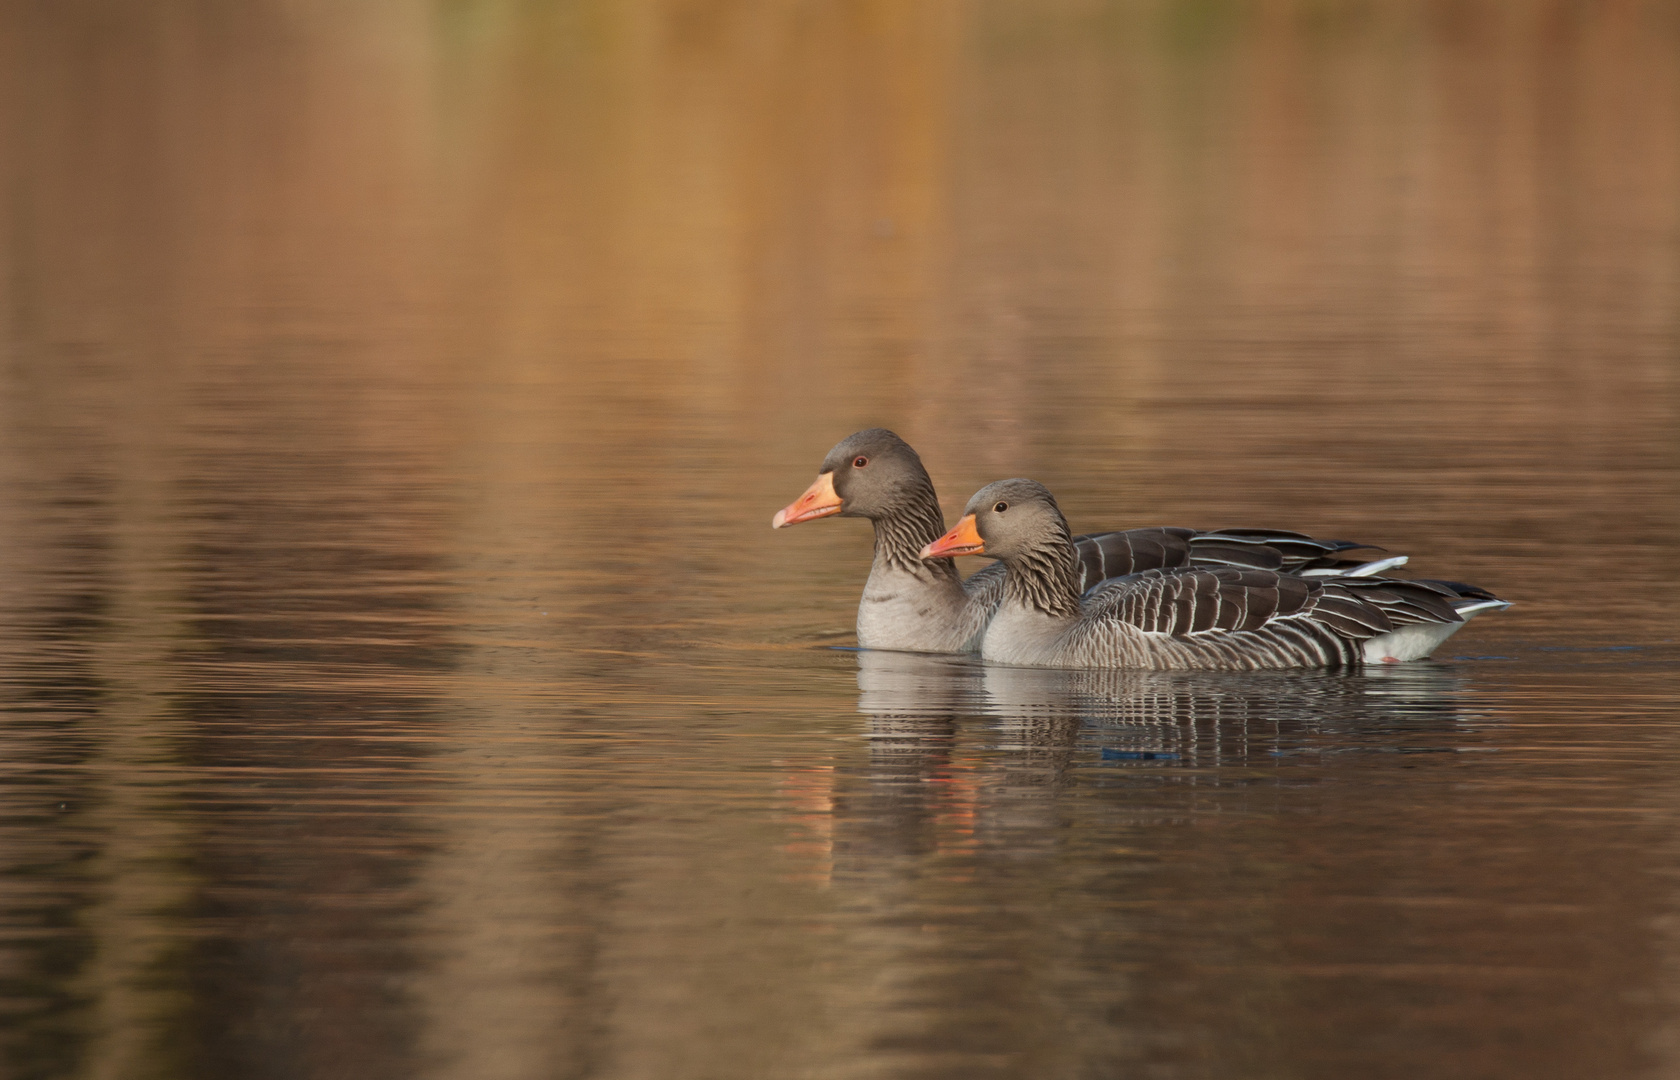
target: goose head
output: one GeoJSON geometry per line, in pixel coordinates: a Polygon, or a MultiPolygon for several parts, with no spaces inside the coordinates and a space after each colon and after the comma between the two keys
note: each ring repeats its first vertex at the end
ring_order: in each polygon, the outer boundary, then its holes
{"type": "Polygon", "coordinates": [[[800,497],[773,516],[772,527],[777,528],[835,515],[879,519],[909,509],[918,501],[934,499],[931,481],[916,452],[893,432],[879,428],[860,431],[839,442],[825,457],[816,480],[800,497]]]}
{"type": "Polygon", "coordinates": [[[1008,561],[1070,540],[1068,526],[1052,494],[1043,485],[1029,479],[1010,479],[989,484],[972,497],[957,525],[944,535],[921,550],[922,559],[976,554],[1008,561]]]}

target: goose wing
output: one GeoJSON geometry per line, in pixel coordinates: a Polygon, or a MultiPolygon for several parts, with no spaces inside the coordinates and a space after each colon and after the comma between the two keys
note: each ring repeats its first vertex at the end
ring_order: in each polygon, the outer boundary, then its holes
{"type": "Polygon", "coordinates": [[[1358,567],[1364,560],[1342,557],[1341,553],[1358,549],[1382,550],[1371,545],[1341,540],[1320,540],[1301,533],[1278,530],[1234,529],[1206,531],[1175,527],[1155,527],[1082,535],[1072,538],[1080,562],[1080,588],[1082,592],[1107,579],[1153,570],[1192,566],[1282,571],[1291,574],[1311,570],[1322,572],[1358,567]]]}
{"type": "MultiPolygon", "coordinates": [[[[1206,531],[1173,527],[1154,527],[1074,536],[1087,612],[1095,618],[1122,621],[1146,632],[1170,636],[1243,634],[1260,631],[1278,620],[1347,642],[1361,641],[1412,621],[1460,622],[1453,610],[1456,583],[1404,582],[1381,578],[1335,577],[1337,568],[1367,565],[1358,558],[1343,558],[1341,552],[1375,547],[1350,541],[1318,539],[1304,534],[1279,530],[1237,529],[1206,531]],[[1294,575],[1313,571],[1317,574],[1307,580],[1294,575]]],[[[1002,563],[993,563],[965,580],[965,591],[988,611],[995,610],[1003,596],[1006,574],[1002,563]]]]}
{"type": "Polygon", "coordinates": [[[1345,654],[1343,643],[1356,643],[1413,622],[1454,623],[1462,621],[1451,603],[1459,595],[1440,583],[1371,578],[1303,578],[1268,570],[1196,567],[1142,572],[1103,583],[1085,595],[1083,621],[1088,625],[1119,622],[1151,635],[1184,640],[1227,641],[1228,645],[1259,648],[1285,629],[1291,639],[1308,638],[1345,654]]]}
{"type": "Polygon", "coordinates": [[[1192,541],[1198,531],[1186,528],[1159,527],[1126,530],[1076,536],[1072,539],[1079,558],[1081,572],[1079,587],[1082,592],[1106,579],[1134,574],[1142,571],[1190,565],[1192,541]]]}
{"type": "Polygon", "coordinates": [[[1246,568],[1281,570],[1287,573],[1357,566],[1364,561],[1357,558],[1343,558],[1341,553],[1361,549],[1381,551],[1377,546],[1352,541],[1318,539],[1302,533],[1280,530],[1252,529],[1221,529],[1195,533],[1191,540],[1193,565],[1224,565],[1246,568]]]}

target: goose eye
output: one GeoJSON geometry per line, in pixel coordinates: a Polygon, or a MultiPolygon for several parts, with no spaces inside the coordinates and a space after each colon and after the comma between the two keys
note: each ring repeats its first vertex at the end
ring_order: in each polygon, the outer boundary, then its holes
{"type": "Polygon", "coordinates": [[[857,456],[852,463],[855,468],[862,468],[868,465],[869,461],[869,458],[865,456],[857,456]]]}
{"type": "Polygon", "coordinates": [[[1001,513],[1008,509],[1008,503],[1006,502],[1000,501],[993,507],[994,511],[1001,513]]]}

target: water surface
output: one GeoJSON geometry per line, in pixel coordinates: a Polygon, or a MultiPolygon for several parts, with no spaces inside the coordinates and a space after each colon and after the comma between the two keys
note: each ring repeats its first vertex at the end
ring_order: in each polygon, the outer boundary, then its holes
{"type": "Polygon", "coordinates": [[[0,1075],[21,1077],[548,1078],[1644,1077],[1680,1075],[1680,578],[1680,18],[1668,3],[609,4],[305,3],[12,5],[0,15],[0,1075]],[[951,514],[983,482],[1023,474],[1050,484],[1077,527],[1258,525],[1368,540],[1516,603],[1460,632],[1430,663],[1368,673],[1050,673],[848,648],[870,537],[858,521],[767,528],[842,435],[889,424],[921,449],[951,514]]]}

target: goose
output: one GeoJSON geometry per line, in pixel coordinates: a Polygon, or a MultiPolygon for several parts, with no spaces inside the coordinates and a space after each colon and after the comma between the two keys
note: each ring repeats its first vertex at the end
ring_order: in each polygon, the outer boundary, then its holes
{"type": "MultiPolygon", "coordinates": [[[[862,648],[935,653],[978,652],[981,636],[1005,594],[1003,566],[991,566],[963,581],[949,558],[926,559],[920,551],[945,532],[945,523],[931,479],[914,449],[890,430],[877,428],[857,432],[838,443],[822,461],[817,479],[800,497],[772,517],[773,529],[832,516],[863,517],[872,521],[875,534],[874,557],[858,608],[857,641],[862,648]]],[[[1145,528],[1071,537],[1075,553],[1075,586],[1082,591],[1106,578],[1150,569],[1197,565],[1284,571],[1301,574],[1376,573],[1407,561],[1403,555],[1365,563],[1340,553],[1370,545],[1315,539],[1300,533],[1250,529],[1207,531],[1184,528],[1145,528]]]]}
{"type": "Polygon", "coordinates": [[[1177,567],[1153,569],[1106,581],[1081,594],[1076,545],[1050,490],[1032,480],[1012,479],[986,485],[970,500],[956,527],[918,552],[924,559],[986,554],[1005,567],[1003,598],[984,635],[980,654],[985,661],[1035,667],[1243,670],[1348,666],[1424,659],[1473,615],[1510,606],[1484,590],[1459,583],[1360,576],[1301,577],[1264,569],[1177,567]]]}

